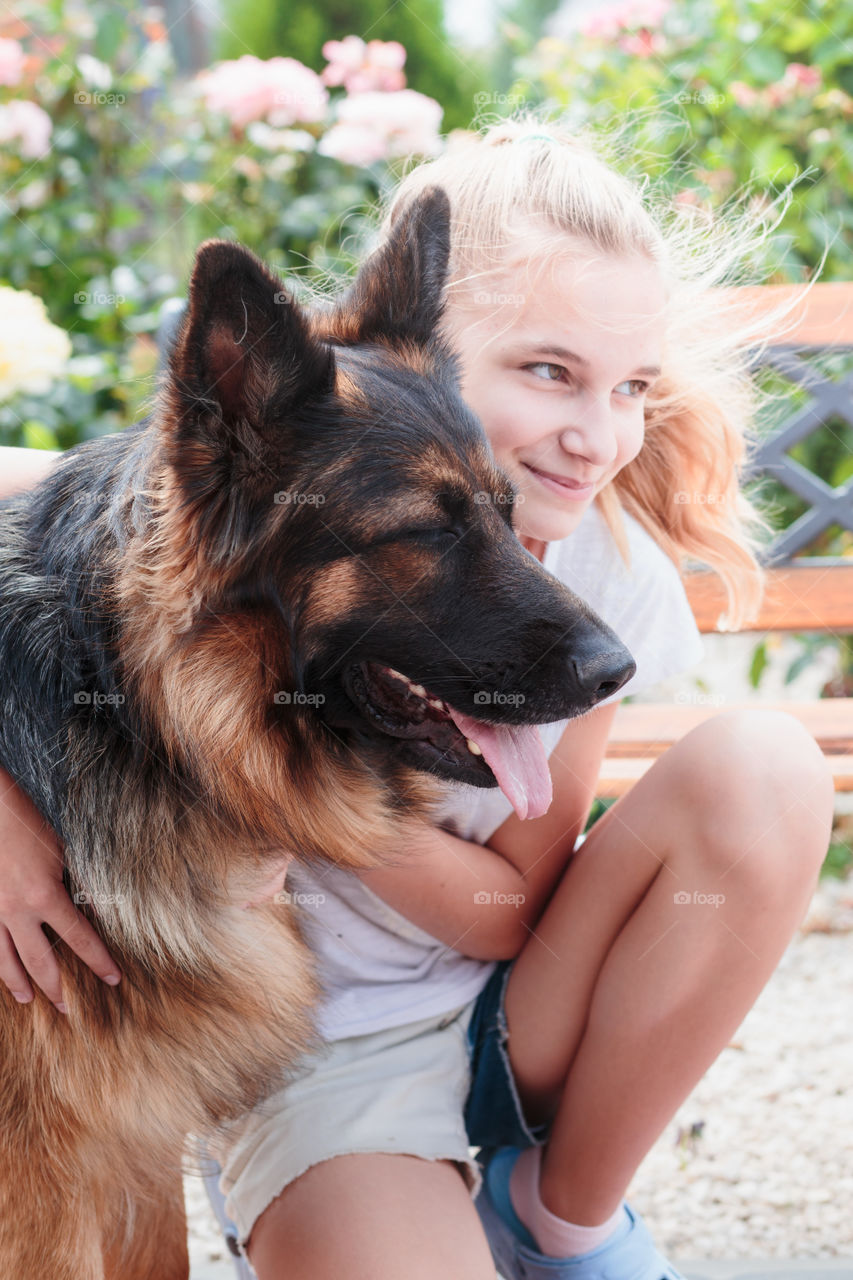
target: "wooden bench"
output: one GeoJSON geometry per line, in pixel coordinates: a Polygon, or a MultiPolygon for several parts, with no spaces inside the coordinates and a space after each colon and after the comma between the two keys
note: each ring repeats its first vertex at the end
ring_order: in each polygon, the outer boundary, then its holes
{"type": "MultiPolygon", "coordinates": [[[[763,442],[749,476],[769,473],[812,504],[811,509],[773,540],[767,554],[767,590],[759,617],[744,630],[755,633],[796,632],[853,633],[853,557],[795,557],[830,525],[853,530],[853,479],[834,490],[791,459],[784,452],[830,419],[844,418],[853,424],[853,372],[836,381],[808,382],[812,403],[794,413],[763,442]]],[[[599,797],[618,797],[628,790],[664,751],[696,725],[720,712],[712,697],[698,705],[672,703],[627,703],[618,708],[596,790],[599,797]]],[[[830,348],[853,348],[853,284],[825,284],[812,287],[784,344],[770,349],[765,360],[794,381],[801,381],[808,367],[801,357],[830,348]]],[[[726,710],[749,706],[775,706],[797,717],[817,740],[829,760],[837,791],[853,791],[853,696],[777,703],[725,701],[726,710]]],[[[683,582],[700,631],[706,634],[720,630],[718,623],[725,608],[725,591],[716,575],[699,570],[683,574],[683,582]]],[[[787,287],[772,287],[753,291],[756,303],[773,305],[787,287]]]]}

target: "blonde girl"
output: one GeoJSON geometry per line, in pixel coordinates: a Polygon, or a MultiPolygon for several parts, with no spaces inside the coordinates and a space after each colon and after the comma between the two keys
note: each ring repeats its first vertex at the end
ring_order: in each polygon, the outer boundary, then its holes
{"type": "MultiPolygon", "coordinates": [[[[747,242],[731,224],[720,232],[656,215],[651,191],[622,177],[589,145],[525,114],[455,141],[442,156],[411,171],[389,198],[380,239],[415,192],[435,182],[452,204],[451,269],[443,326],[458,355],[463,397],[480,416],[498,461],[517,487],[515,531],[532,555],[591,603],[632,650],[638,672],[620,693],[581,719],[542,728],[555,788],[548,815],[522,824],[502,794],[461,788],[448,797],[441,825],[401,827],[399,865],[356,874],[291,865],[287,882],[301,906],[327,991],[317,1015],[326,1043],[290,1085],[238,1123],[217,1148],[228,1209],[260,1279],[492,1280],[496,1262],[505,1280],[670,1280],[678,1276],[624,1197],[635,1171],[674,1113],[727,1043],[768,979],[804,913],[829,841],[833,796],[830,774],[815,742],[792,717],[775,711],[724,712],[685,735],[581,839],[618,700],[695,664],[703,651],[677,572],[689,556],[722,576],[735,625],[756,608],[762,588],[755,550],[760,523],[738,488],[753,400],[734,321],[712,294],[747,242]]],[[[59,851],[30,804],[8,781],[0,837],[0,975],[21,999],[32,993],[27,973],[61,1004],[56,968],[39,926],[49,922],[105,979],[116,967],[61,890],[59,851]]],[[[34,477],[39,463],[22,458],[17,486],[34,477]]]]}

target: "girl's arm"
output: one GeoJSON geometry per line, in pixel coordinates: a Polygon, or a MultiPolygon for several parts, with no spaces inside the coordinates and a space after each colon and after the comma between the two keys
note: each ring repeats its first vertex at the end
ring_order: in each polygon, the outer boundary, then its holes
{"type": "Polygon", "coordinates": [[[576,841],[587,821],[604,752],[618,703],[605,706],[569,723],[550,758],[555,797],[548,813],[539,819],[523,822],[512,814],[483,846],[425,824],[404,823],[400,843],[406,855],[397,865],[356,872],[363,883],[412,922],[463,954],[486,961],[516,956],[537,922],[575,847],[576,841]]]}
{"type": "MultiPolygon", "coordinates": [[[[90,923],[76,909],[63,884],[63,855],[57,837],[7,771],[0,767],[0,978],[22,1003],[34,998],[30,976],[54,1004],[61,1005],[62,998],[59,968],[51,945],[41,927],[46,922],[104,980],[119,970],[90,923]]],[[[51,470],[61,452],[0,446],[0,499],[32,487],[51,470]]]]}
{"type": "Polygon", "coordinates": [[[48,473],[57,460],[62,456],[61,452],[19,447],[0,446],[0,499],[32,487],[48,473]]]}

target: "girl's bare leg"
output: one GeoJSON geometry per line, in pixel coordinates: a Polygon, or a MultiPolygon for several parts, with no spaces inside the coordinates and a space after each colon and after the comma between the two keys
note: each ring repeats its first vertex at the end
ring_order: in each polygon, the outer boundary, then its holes
{"type": "Polygon", "coordinates": [[[540,1191],[544,1205],[559,1217],[585,1226],[601,1223],[616,1210],[639,1164],[685,1098],[725,1046],[766,983],[806,911],[830,837],[834,792],[828,766],[812,737],[786,712],[726,712],[692,731],[655,763],[648,773],[597,822],[570,863],[547,908],[515,964],[507,986],[508,1049],[529,1121],[556,1118],[543,1158],[540,1191]]]}
{"type": "Polygon", "coordinates": [[[406,1154],[345,1154],[319,1163],[289,1185],[256,1221],[249,1243],[249,1256],[260,1280],[434,1280],[494,1280],[495,1272],[487,1242],[464,1179],[452,1160],[431,1161],[406,1154]]]}

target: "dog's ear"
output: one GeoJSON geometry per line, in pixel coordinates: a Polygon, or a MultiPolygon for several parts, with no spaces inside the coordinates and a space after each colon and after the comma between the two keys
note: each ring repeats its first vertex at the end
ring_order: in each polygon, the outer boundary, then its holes
{"type": "Polygon", "coordinates": [[[450,250],[450,207],[447,195],[441,187],[429,187],[414,198],[393,223],[388,237],[363,263],[352,285],[334,307],[328,321],[329,336],[344,344],[379,341],[395,344],[402,341],[424,344],[435,329],[441,314],[450,250]]]}
{"type": "Polygon", "coordinates": [[[211,240],[199,247],[191,277],[187,313],[170,359],[169,388],[171,402],[184,429],[202,414],[209,425],[212,417],[231,427],[247,425],[259,434],[273,433],[299,402],[329,390],[334,384],[334,358],[331,348],[311,335],[308,322],[281,283],[251,252],[232,242],[211,240]]]}

